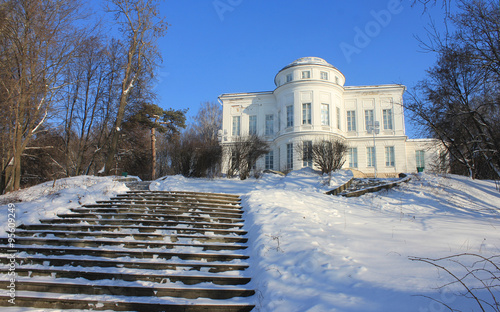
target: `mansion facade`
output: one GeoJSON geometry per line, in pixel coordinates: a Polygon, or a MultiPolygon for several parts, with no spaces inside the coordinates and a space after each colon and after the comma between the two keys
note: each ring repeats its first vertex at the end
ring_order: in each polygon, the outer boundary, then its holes
{"type": "Polygon", "coordinates": [[[269,142],[270,152],[257,162],[257,169],[285,171],[314,166],[310,160],[304,160],[297,151],[297,146],[307,147],[317,140],[342,139],[348,144],[349,150],[344,168],[359,170],[370,177],[375,174],[389,176],[403,172],[410,173],[429,169],[436,160],[441,150],[438,141],[430,139],[409,140],[405,133],[403,102],[405,86],[396,84],[364,86],[345,86],[345,77],[339,70],[320,57],[303,57],[286,66],[277,73],[274,80],[276,87],[275,91],[223,94],[218,98],[223,106],[223,127],[220,133],[221,144],[230,144],[242,136],[257,135],[269,142]]]}

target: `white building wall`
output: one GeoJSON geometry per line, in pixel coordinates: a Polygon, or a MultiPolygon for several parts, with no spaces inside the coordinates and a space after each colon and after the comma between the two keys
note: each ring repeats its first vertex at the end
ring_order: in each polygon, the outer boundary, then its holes
{"type": "MultiPolygon", "coordinates": [[[[374,120],[380,123],[380,133],[375,136],[377,173],[391,175],[403,172],[415,172],[415,151],[424,148],[428,150],[426,154],[426,163],[432,163],[431,155],[435,155],[436,140],[419,141],[408,140],[405,134],[404,115],[402,99],[405,87],[401,85],[353,86],[344,87],[345,79],[342,73],[322,59],[316,58],[302,58],[285,67],[275,76],[276,90],[267,92],[224,94],[219,97],[223,107],[223,124],[221,144],[229,144],[235,139],[232,134],[233,116],[240,116],[241,135],[246,136],[249,132],[249,116],[257,116],[257,134],[268,141],[274,154],[274,170],[285,170],[287,163],[287,144],[302,145],[303,140],[314,141],[325,138],[338,138],[345,139],[349,146],[357,148],[359,170],[371,176],[376,168],[367,166],[367,148],[373,146],[373,135],[368,133],[365,124],[365,110],[374,110],[374,120]],[[356,111],[356,131],[348,131],[347,121],[347,111],[356,111]],[[302,108],[303,103],[311,103],[311,124],[303,124],[303,113],[302,108]],[[274,133],[270,136],[265,136],[266,115],[274,115],[274,133]],[[394,146],[395,166],[387,166],[385,148],[394,146]],[[392,129],[384,129],[383,109],[392,111],[392,129]],[[329,125],[322,125],[321,104],[329,104],[329,125]],[[293,127],[287,127],[287,108],[293,104],[293,127]],[[286,81],[290,74],[293,81],[286,81]]],[[[294,169],[302,168],[303,164],[294,147],[294,169]]],[[[263,157],[257,164],[257,169],[263,169],[266,165],[263,157]]],[[[345,168],[349,168],[349,159],[346,159],[345,168]]]]}

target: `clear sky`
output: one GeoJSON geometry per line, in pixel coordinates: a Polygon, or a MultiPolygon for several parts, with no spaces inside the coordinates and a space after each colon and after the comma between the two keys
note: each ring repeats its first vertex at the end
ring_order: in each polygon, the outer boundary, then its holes
{"type": "MultiPolygon", "coordinates": [[[[422,53],[415,35],[424,36],[429,17],[420,5],[412,8],[409,1],[387,0],[364,0],[348,1],[314,0],[165,0],[160,12],[165,16],[170,26],[165,37],[160,39],[160,49],[164,60],[159,73],[159,79],[156,89],[160,97],[158,103],[162,108],[189,109],[188,117],[196,114],[200,103],[206,101],[217,101],[217,97],[223,93],[269,91],[275,90],[274,77],[279,70],[300,57],[311,56],[321,57],[339,69],[346,77],[347,86],[399,83],[410,87],[425,76],[425,70],[434,64],[435,54],[422,53]]],[[[442,10],[438,7],[428,11],[439,23],[442,19],[442,10]]],[[[411,137],[415,136],[409,124],[406,133],[411,137]]]]}

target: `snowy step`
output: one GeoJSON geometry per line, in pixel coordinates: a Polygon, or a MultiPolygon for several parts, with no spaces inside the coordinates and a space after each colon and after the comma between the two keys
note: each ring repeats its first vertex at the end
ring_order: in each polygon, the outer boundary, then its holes
{"type": "MultiPolygon", "coordinates": [[[[217,299],[228,299],[236,297],[246,297],[254,295],[255,291],[243,288],[230,288],[227,286],[221,289],[217,288],[172,287],[162,287],[163,284],[154,283],[154,285],[146,287],[140,286],[131,286],[113,283],[97,283],[91,282],[87,284],[83,282],[78,283],[76,282],[72,283],[64,279],[64,282],[44,281],[38,281],[28,278],[17,278],[16,291],[26,291],[45,292],[65,294],[111,295],[129,296],[174,297],[178,297],[190,299],[204,298],[217,299]]],[[[5,290],[9,285],[9,281],[0,281],[0,287],[5,290]]]]}
{"type": "Polygon", "coordinates": [[[226,218],[241,218],[243,211],[235,212],[224,212],[209,210],[179,209],[170,208],[166,207],[157,209],[148,207],[147,208],[143,207],[134,208],[124,207],[103,207],[95,208],[87,207],[85,208],[74,208],[70,209],[71,212],[78,213],[87,213],[95,215],[98,214],[115,214],[138,215],[145,215],[143,214],[152,215],[178,215],[201,216],[219,217],[226,218]]]}
{"type": "Polygon", "coordinates": [[[191,221],[193,222],[181,221],[157,220],[144,220],[122,219],[105,219],[83,218],[76,218],[74,219],[68,218],[62,219],[43,219],[39,221],[43,224],[77,224],[81,223],[101,225],[133,225],[154,226],[163,226],[170,227],[183,226],[193,228],[227,229],[242,228],[244,224],[240,223],[233,223],[201,222],[191,221]]]}
{"type": "MultiPolygon", "coordinates": [[[[248,264],[242,264],[217,263],[199,262],[169,262],[147,261],[135,259],[129,261],[112,259],[94,258],[96,259],[77,257],[71,258],[67,257],[63,258],[37,255],[39,256],[18,256],[15,262],[19,265],[41,265],[53,267],[57,267],[62,266],[66,267],[70,266],[77,267],[106,267],[138,269],[153,270],[168,270],[191,271],[199,271],[215,273],[234,271],[243,271],[248,269],[248,264]]],[[[10,258],[0,256],[0,263],[6,265],[10,264],[10,258]]]]}
{"type": "Polygon", "coordinates": [[[242,209],[240,205],[222,204],[216,204],[199,202],[195,201],[191,202],[177,201],[173,201],[150,199],[122,199],[118,198],[116,199],[104,200],[100,201],[96,201],[97,204],[107,204],[120,203],[120,204],[124,203],[140,205],[153,205],[155,204],[176,207],[194,207],[203,208],[226,209],[231,209],[240,210],[242,209]]]}
{"type": "Polygon", "coordinates": [[[167,194],[155,193],[149,192],[151,193],[133,194],[129,193],[125,194],[119,194],[112,198],[112,200],[119,199],[139,199],[143,200],[147,199],[181,202],[199,203],[201,204],[205,203],[220,204],[224,204],[239,205],[240,199],[229,198],[225,197],[205,196],[196,196],[184,195],[186,196],[171,194],[167,194]]]}
{"type": "MultiPolygon", "coordinates": [[[[57,309],[58,312],[62,309],[80,309],[96,311],[122,311],[173,312],[248,312],[253,310],[254,306],[236,301],[232,302],[217,303],[211,302],[208,303],[204,300],[198,303],[196,300],[180,303],[176,303],[168,299],[158,299],[153,301],[149,297],[137,298],[130,298],[102,296],[97,296],[78,298],[83,296],[73,296],[76,298],[67,298],[71,295],[65,295],[64,301],[56,295],[19,291],[16,295],[16,306],[23,307],[32,307],[46,309],[57,309]]],[[[13,304],[7,303],[11,296],[0,295],[0,305],[5,306],[10,306],[13,304]]]]}
{"type": "Polygon", "coordinates": [[[178,198],[198,198],[221,199],[225,199],[237,201],[242,201],[239,195],[228,194],[220,193],[210,193],[192,192],[170,191],[146,191],[148,192],[140,191],[129,191],[125,194],[136,195],[144,195],[148,196],[153,195],[161,196],[163,195],[174,196],[178,198]]]}
{"type": "Polygon", "coordinates": [[[170,213],[177,212],[200,213],[207,214],[218,213],[222,213],[242,215],[243,211],[240,209],[212,208],[194,207],[178,207],[170,206],[162,204],[152,204],[146,205],[115,202],[108,204],[88,204],[78,209],[92,209],[90,210],[100,209],[98,210],[105,209],[110,211],[123,212],[142,212],[146,211],[151,212],[166,212],[170,213]]]}
{"type": "Polygon", "coordinates": [[[219,236],[186,235],[174,234],[170,235],[149,233],[150,234],[140,233],[106,232],[67,231],[47,230],[22,230],[18,229],[15,234],[19,237],[44,237],[51,236],[63,238],[87,238],[91,237],[100,238],[128,238],[136,240],[167,240],[173,242],[184,240],[203,242],[239,243],[245,243],[249,240],[245,237],[231,236],[225,236],[217,235],[219,236]]]}
{"type": "Polygon", "coordinates": [[[156,283],[173,283],[180,282],[186,285],[194,285],[204,283],[212,283],[216,285],[244,285],[250,283],[250,278],[246,277],[232,276],[195,275],[155,274],[142,274],[122,272],[111,273],[103,271],[93,272],[77,270],[46,268],[28,267],[16,267],[16,272],[19,276],[23,277],[27,276],[31,277],[44,276],[49,276],[53,278],[64,278],[68,279],[83,278],[89,280],[108,280],[133,282],[138,281],[144,281],[156,283]]]}
{"type": "MultiPolygon", "coordinates": [[[[95,240],[73,239],[41,238],[22,238],[20,237],[16,239],[16,245],[28,245],[61,246],[85,247],[119,246],[122,248],[145,248],[149,249],[154,248],[172,249],[193,248],[197,248],[203,251],[212,250],[239,250],[246,249],[247,246],[236,244],[199,244],[177,243],[160,242],[140,241],[107,240],[103,239],[95,240]]],[[[8,244],[8,238],[0,238],[0,243],[4,244],[8,244]]]]}
{"type": "MultiPolygon", "coordinates": [[[[40,224],[21,225],[16,230],[16,305],[46,309],[69,309],[130,311],[252,311],[255,291],[246,287],[251,281],[245,272],[248,268],[246,251],[248,240],[244,229],[244,214],[239,197],[185,192],[160,192],[134,191],[99,203],[71,209],[72,213],[59,214],[57,218],[40,220],[40,224]]],[[[0,252],[0,268],[10,265],[10,256],[0,252]]],[[[0,274],[0,287],[6,288],[8,284],[5,273],[0,274]]],[[[0,306],[7,306],[8,297],[0,295],[0,306]]],[[[0,243],[7,244],[7,239],[0,239],[0,243]]]]}
{"type": "Polygon", "coordinates": [[[204,234],[209,233],[213,234],[226,235],[234,234],[239,235],[246,235],[247,231],[236,229],[225,229],[182,227],[153,226],[131,225],[103,225],[81,224],[33,224],[29,225],[23,225],[19,226],[20,229],[33,230],[48,230],[71,231],[111,231],[109,232],[128,230],[136,230],[143,233],[148,232],[152,233],[156,231],[171,232],[165,235],[176,234],[199,233],[204,234]]]}
{"type": "Polygon", "coordinates": [[[25,252],[29,254],[58,255],[74,255],[91,256],[109,258],[128,257],[150,259],[160,259],[167,260],[174,259],[191,260],[222,261],[245,260],[249,257],[241,254],[211,253],[187,252],[162,251],[162,250],[153,251],[145,250],[129,250],[105,249],[101,248],[97,249],[93,248],[80,248],[74,247],[63,248],[54,246],[44,247],[34,245],[32,246],[16,246],[16,250],[20,252],[25,252]]]}
{"type": "Polygon", "coordinates": [[[119,219],[123,218],[137,220],[155,220],[162,221],[166,220],[173,221],[198,221],[196,222],[205,221],[211,221],[225,223],[241,223],[244,221],[239,218],[227,218],[221,217],[201,216],[179,215],[162,214],[136,213],[103,213],[98,215],[93,213],[69,213],[65,214],[58,214],[57,216],[61,218],[76,218],[87,219],[91,218],[95,219],[99,218],[100,219],[119,219]]]}

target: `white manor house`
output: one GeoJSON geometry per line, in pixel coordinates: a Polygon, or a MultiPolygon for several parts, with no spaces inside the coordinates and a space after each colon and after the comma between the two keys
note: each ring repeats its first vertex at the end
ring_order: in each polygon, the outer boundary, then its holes
{"type": "Polygon", "coordinates": [[[230,144],[242,136],[257,135],[269,141],[271,151],[257,162],[256,168],[284,171],[314,166],[310,161],[304,161],[297,151],[297,146],[307,146],[318,140],[337,138],[345,140],[349,147],[349,151],[344,167],[360,171],[368,176],[378,175],[389,176],[403,172],[408,173],[430,169],[436,160],[440,150],[438,141],[431,139],[423,139],[409,140],[405,133],[403,102],[405,86],[397,84],[360,86],[345,86],[345,77],[339,70],[320,57],[305,57],[296,60],[279,71],[274,80],[276,87],[275,91],[222,94],[219,99],[223,106],[223,127],[221,133],[222,144],[230,144]],[[379,130],[369,131],[376,126],[379,130]]]}

